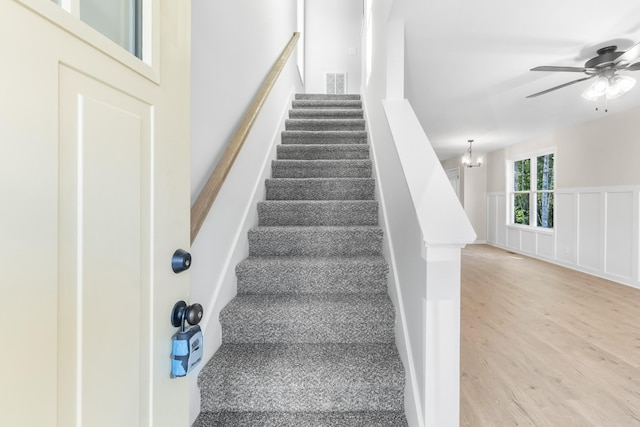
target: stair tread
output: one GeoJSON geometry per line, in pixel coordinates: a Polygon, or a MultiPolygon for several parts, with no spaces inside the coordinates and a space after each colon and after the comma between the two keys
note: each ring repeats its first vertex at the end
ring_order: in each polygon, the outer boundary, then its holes
{"type": "Polygon", "coordinates": [[[306,295],[286,294],[237,295],[220,313],[220,322],[245,322],[249,324],[276,323],[291,322],[305,324],[328,323],[359,323],[380,322],[393,323],[395,315],[392,303],[387,294],[334,294],[310,294],[306,295]]]}
{"type": "Polygon", "coordinates": [[[337,107],[348,108],[353,108],[362,109],[362,100],[338,99],[318,99],[316,100],[293,100],[292,104],[293,108],[333,108],[337,107]]]}
{"type": "MultiPolygon", "coordinates": [[[[329,138],[330,137],[348,137],[361,136],[366,137],[368,133],[364,130],[299,130],[285,130],[281,132],[286,136],[299,136],[301,137],[313,135],[329,138]]],[[[341,122],[344,120],[334,120],[337,122],[341,122]]]]}
{"type": "Polygon", "coordinates": [[[258,202],[258,205],[300,205],[323,206],[341,205],[348,206],[346,205],[357,206],[372,206],[378,207],[378,201],[374,200],[265,200],[258,202]]]}
{"type": "Polygon", "coordinates": [[[369,148],[368,144],[282,144],[277,146],[277,159],[317,160],[326,159],[328,160],[341,159],[369,159],[369,148]]]}
{"type": "Polygon", "coordinates": [[[294,99],[298,100],[329,99],[349,99],[360,100],[362,95],[358,94],[332,94],[310,93],[305,93],[303,94],[299,93],[294,95],[294,99]]]}
{"type": "Polygon", "coordinates": [[[372,171],[372,162],[368,159],[348,159],[318,160],[299,160],[280,159],[272,161],[272,178],[302,178],[325,177],[351,177],[355,178],[360,177],[371,177],[372,171]]]}
{"type": "Polygon", "coordinates": [[[281,138],[282,144],[342,144],[367,144],[367,132],[363,130],[284,130],[281,134],[281,138]]]}
{"type": "Polygon", "coordinates": [[[303,159],[277,159],[272,161],[273,163],[286,165],[309,166],[317,165],[322,166],[327,166],[336,165],[340,166],[349,165],[371,165],[372,161],[369,159],[313,159],[309,160],[303,159]]]}
{"type": "Polygon", "coordinates": [[[283,268],[292,267],[296,268],[306,266],[310,266],[314,268],[321,265],[329,265],[333,266],[342,265],[366,264],[373,265],[387,265],[386,259],[380,255],[363,255],[361,256],[353,256],[349,257],[339,256],[263,256],[247,257],[237,265],[240,266],[250,265],[254,264],[259,265],[275,264],[283,268]]]}
{"type": "Polygon", "coordinates": [[[336,257],[316,256],[312,257],[298,256],[271,256],[249,257],[240,262],[236,267],[236,273],[238,281],[238,294],[292,293],[305,294],[337,292],[336,293],[387,293],[387,287],[386,279],[388,272],[388,264],[382,255],[370,255],[368,256],[342,256],[336,257]]]}
{"type": "Polygon", "coordinates": [[[375,178],[328,178],[271,178],[266,180],[266,200],[374,200],[375,196],[375,178]]]}
{"type": "Polygon", "coordinates": [[[371,411],[349,412],[227,412],[202,412],[192,427],[245,427],[250,426],[273,427],[407,427],[406,415],[401,411],[371,411]]]}
{"type": "Polygon", "coordinates": [[[362,109],[350,108],[347,109],[343,108],[329,108],[319,109],[308,108],[304,109],[291,109],[289,112],[289,118],[323,118],[327,117],[340,118],[351,118],[353,117],[362,119],[364,115],[364,111],[362,109]]]}
{"type": "Polygon", "coordinates": [[[337,226],[360,225],[378,225],[378,202],[374,200],[330,200],[326,201],[318,200],[266,200],[258,203],[259,226],[297,226],[330,225],[337,226]]]}
{"type": "Polygon", "coordinates": [[[250,229],[250,232],[282,233],[333,233],[356,232],[373,232],[377,234],[382,234],[382,228],[377,225],[352,225],[350,226],[257,226],[250,229]]]}
{"type": "Polygon", "coordinates": [[[202,406],[203,411],[235,410],[246,411],[307,411],[311,409],[320,411],[379,410],[403,410],[404,369],[396,348],[395,344],[345,344],[327,343],[321,344],[232,344],[224,343],[202,370],[197,381],[203,395],[202,406]]]}

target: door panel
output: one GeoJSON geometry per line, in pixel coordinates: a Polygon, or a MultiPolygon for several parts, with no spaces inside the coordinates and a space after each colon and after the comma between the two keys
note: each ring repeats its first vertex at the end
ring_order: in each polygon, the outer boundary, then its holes
{"type": "Polygon", "coordinates": [[[67,426],[178,427],[188,425],[188,378],[170,379],[171,336],[176,330],[169,324],[169,313],[176,300],[188,300],[189,273],[173,274],[170,255],[178,248],[189,249],[189,126],[190,3],[167,0],[148,0],[145,5],[153,32],[145,49],[154,53],[148,66],[49,0],[0,0],[0,49],[3,53],[3,65],[0,69],[0,201],[0,298],[10,331],[6,350],[0,353],[0,426],[67,426]]]}
{"type": "Polygon", "coordinates": [[[60,253],[59,313],[66,313],[59,322],[59,389],[60,425],[72,425],[75,417],[79,425],[106,426],[134,424],[144,426],[149,403],[142,390],[149,390],[149,377],[145,361],[150,351],[148,307],[151,303],[148,265],[150,245],[148,228],[142,227],[141,219],[149,217],[150,181],[150,154],[151,114],[149,105],[62,65],[60,72],[60,239],[60,253]],[[101,407],[119,408],[106,414],[99,411],[101,407]]]}

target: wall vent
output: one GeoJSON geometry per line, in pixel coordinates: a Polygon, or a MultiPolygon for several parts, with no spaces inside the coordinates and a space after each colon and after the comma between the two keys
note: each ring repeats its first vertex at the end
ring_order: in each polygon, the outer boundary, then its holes
{"type": "Polygon", "coordinates": [[[326,94],[343,94],[347,93],[347,74],[343,72],[344,73],[326,73],[326,94]]]}

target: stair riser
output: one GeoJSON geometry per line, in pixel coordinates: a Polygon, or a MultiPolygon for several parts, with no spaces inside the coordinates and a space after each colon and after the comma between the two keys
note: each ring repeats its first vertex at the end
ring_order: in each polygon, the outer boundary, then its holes
{"type": "Polygon", "coordinates": [[[326,261],[308,262],[290,262],[286,263],[271,261],[252,262],[248,260],[239,264],[236,268],[238,294],[330,294],[334,293],[345,294],[359,293],[366,294],[387,294],[387,281],[388,267],[386,262],[371,261],[367,259],[341,262],[337,260],[327,259],[326,261]]]}
{"type": "Polygon", "coordinates": [[[240,324],[229,318],[229,322],[222,323],[223,343],[393,343],[395,339],[393,322],[383,323],[325,323],[313,325],[299,324],[285,322],[278,324],[256,324],[246,323],[240,324]]]}
{"type": "Polygon", "coordinates": [[[278,389],[272,389],[267,395],[263,390],[250,388],[244,389],[232,389],[220,383],[221,391],[220,403],[216,404],[212,402],[203,402],[201,410],[210,411],[258,411],[273,412],[277,411],[292,412],[312,411],[316,412],[327,411],[403,411],[403,389],[395,388],[377,388],[373,389],[353,388],[346,387],[342,390],[320,388],[312,389],[301,386],[283,386],[278,389]]]}
{"type": "Polygon", "coordinates": [[[357,109],[292,109],[289,113],[289,118],[292,119],[363,119],[364,115],[363,110],[357,109]]]}
{"type": "Polygon", "coordinates": [[[285,130],[298,131],[354,131],[365,130],[365,122],[361,119],[337,119],[333,120],[325,119],[320,120],[318,119],[289,119],[285,121],[285,130]]]}
{"type": "Polygon", "coordinates": [[[234,427],[260,426],[267,427],[368,427],[407,427],[406,419],[402,411],[349,412],[328,412],[324,411],[307,413],[295,412],[201,412],[193,427],[211,427],[215,426],[234,427]]]}
{"type": "Polygon", "coordinates": [[[367,135],[365,131],[346,131],[324,132],[300,131],[288,131],[286,130],[282,132],[281,138],[282,144],[363,144],[367,144],[367,135]]]}
{"type": "Polygon", "coordinates": [[[275,161],[272,165],[272,178],[370,178],[372,171],[371,161],[353,162],[342,164],[335,162],[330,163],[324,162],[320,163],[316,162],[297,162],[293,163],[284,161],[275,161]]]}
{"type": "Polygon", "coordinates": [[[295,100],[360,100],[361,96],[358,94],[295,94],[295,100]]]}
{"type": "Polygon", "coordinates": [[[249,256],[347,256],[378,255],[382,254],[382,229],[374,229],[356,230],[349,228],[337,230],[318,231],[312,230],[284,230],[280,228],[272,230],[276,227],[266,227],[258,230],[254,229],[249,231],[249,256]]]}
{"type": "Polygon", "coordinates": [[[362,101],[356,100],[294,100],[292,103],[292,107],[295,109],[302,109],[306,108],[311,109],[362,109],[362,101]]]}
{"type": "Polygon", "coordinates": [[[342,179],[266,179],[266,200],[373,200],[375,195],[375,183],[373,179],[362,178],[342,179]]]}
{"type": "Polygon", "coordinates": [[[317,202],[304,203],[296,202],[267,202],[258,203],[259,225],[264,226],[370,226],[378,225],[378,207],[377,202],[367,202],[359,203],[347,202],[339,203],[329,202],[325,203],[317,202]]]}
{"type": "Polygon", "coordinates": [[[350,145],[277,145],[277,159],[306,160],[323,160],[346,159],[369,159],[369,145],[352,144],[350,145]]]}

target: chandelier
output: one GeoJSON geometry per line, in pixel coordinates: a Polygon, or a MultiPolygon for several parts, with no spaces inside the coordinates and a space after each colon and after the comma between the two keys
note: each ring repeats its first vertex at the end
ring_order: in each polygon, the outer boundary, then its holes
{"type": "Polygon", "coordinates": [[[469,141],[468,139],[469,147],[466,154],[462,156],[462,163],[464,166],[469,168],[481,166],[483,161],[482,157],[478,157],[476,163],[473,163],[472,148],[472,142],[475,140],[470,139],[469,141]]]}

